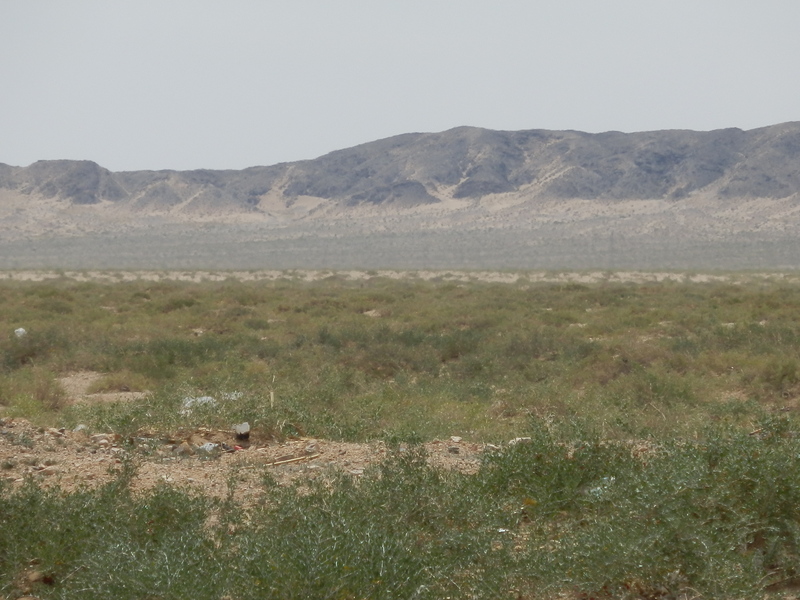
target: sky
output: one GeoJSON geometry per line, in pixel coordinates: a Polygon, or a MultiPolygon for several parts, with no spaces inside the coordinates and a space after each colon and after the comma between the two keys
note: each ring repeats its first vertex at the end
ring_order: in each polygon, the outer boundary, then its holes
{"type": "Polygon", "coordinates": [[[756,128],[800,119],[800,34],[800,0],[0,0],[0,162],[22,167],[41,159],[88,159],[114,171],[148,169],[236,169],[312,158],[339,149],[407,132],[437,132],[464,125],[506,130],[539,129],[629,132],[668,129],[756,128]]]}

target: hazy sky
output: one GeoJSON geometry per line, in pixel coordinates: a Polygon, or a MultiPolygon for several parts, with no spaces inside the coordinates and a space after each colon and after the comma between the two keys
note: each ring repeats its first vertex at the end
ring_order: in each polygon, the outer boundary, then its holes
{"type": "Polygon", "coordinates": [[[533,128],[636,131],[675,128],[705,130],[728,127],[748,129],[800,119],[800,0],[116,0],[0,0],[0,162],[23,166],[39,159],[91,159],[112,170],[218,168],[239,168],[302,159],[400,133],[443,130],[462,125],[512,130],[533,128]]]}

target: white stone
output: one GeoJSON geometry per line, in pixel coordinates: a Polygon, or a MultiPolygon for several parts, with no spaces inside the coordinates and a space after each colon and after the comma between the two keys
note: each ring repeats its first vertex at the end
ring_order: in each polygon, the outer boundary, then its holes
{"type": "Polygon", "coordinates": [[[532,438],[528,437],[518,437],[513,439],[508,442],[508,445],[515,445],[523,443],[530,443],[532,438]]]}

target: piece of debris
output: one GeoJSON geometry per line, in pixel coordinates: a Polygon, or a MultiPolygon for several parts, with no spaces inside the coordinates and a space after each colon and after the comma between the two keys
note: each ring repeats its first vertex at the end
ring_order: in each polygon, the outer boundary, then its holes
{"type": "Polygon", "coordinates": [[[233,429],[235,433],[237,440],[245,440],[249,439],[250,431],[250,426],[248,422],[244,422],[233,426],[233,429]]]}
{"type": "Polygon", "coordinates": [[[268,466],[277,466],[285,464],[297,462],[307,460],[312,460],[319,457],[321,454],[315,454],[313,455],[309,455],[296,457],[284,458],[280,458],[274,462],[268,463],[268,466]]]}
{"type": "Polygon", "coordinates": [[[184,416],[189,416],[194,408],[204,407],[213,408],[217,406],[217,402],[216,399],[210,396],[202,396],[200,397],[185,397],[182,401],[180,414],[184,416]]]}
{"type": "Polygon", "coordinates": [[[18,328],[16,329],[15,329],[14,333],[17,338],[22,338],[26,336],[27,335],[27,331],[23,328],[18,328]]]}
{"type": "Polygon", "coordinates": [[[454,443],[459,443],[462,441],[462,437],[456,436],[451,436],[450,440],[454,443]]]}
{"type": "Polygon", "coordinates": [[[459,454],[460,452],[460,448],[457,446],[449,446],[448,448],[448,452],[452,454],[459,454]]]}

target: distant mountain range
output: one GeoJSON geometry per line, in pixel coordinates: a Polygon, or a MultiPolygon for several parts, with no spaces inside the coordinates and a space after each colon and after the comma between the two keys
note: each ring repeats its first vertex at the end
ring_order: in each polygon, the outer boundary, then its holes
{"type": "MultiPolygon", "coordinates": [[[[378,234],[409,236],[431,231],[451,235],[471,232],[511,231],[532,247],[555,235],[565,247],[617,236],[630,241],[674,238],[691,244],[730,243],[746,238],[784,245],[800,235],[800,121],[746,131],[731,129],[703,132],[679,130],[632,133],[611,132],[592,134],[573,131],[499,131],[462,127],[439,133],[410,133],[368,143],[310,160],[237,170],[150,171],[112,172],[91,161],[40,161],[24,168],[0,164],[0,243],[18,255],[5,258],[5,266],[27,266],[25,243],[72,239],[78,246],[99,235],[133,236],[168,227],[186,236],[199,228],[218,227],[218,235],[232,243],[307,237],[353,242],[378,234]]],[[[774,266],[794,266],[794,253],[782,250],[781,257],[774,266]]],[[[203,255],[200,239],[186,240],[195,255],[203,255]]],[[[357,249],[349,259],[342,255],[342,267],[359,261],[357,249]]],[[[462,266],[480,266],[468,251],[462,266]]],[[[436,263],[435,243],[426,257],[436,263]]],[[[148,247],[141,247],[142,260],[149,262],[148,247]]],[[[123,262],[133,267],[136,251],[123,262]]]]}

